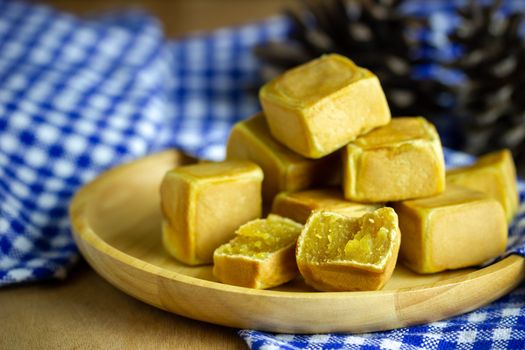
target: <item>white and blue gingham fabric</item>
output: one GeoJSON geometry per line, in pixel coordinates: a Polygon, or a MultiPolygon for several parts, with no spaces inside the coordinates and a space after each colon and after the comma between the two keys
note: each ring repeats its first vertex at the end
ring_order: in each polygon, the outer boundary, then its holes
{"type": "Polygon", "coordinates": [[[144,155],[163,146],[160,136],[164,133],[166,76],[170,75],[166,49],[160,28],[155,21],[137,13],[127,13],[118,17],[107,15],[97,21],[88,21],[57,13],[46,7],[11,1],[0,1],[0,284],[64,276],[68,267],[78,258],[78,252],[70,234],[67,208],[71,196],[81,185],[112,165],[144,155]]]}
{"type": "Polygon", "coordinates": [[[69,201],[77,189],[105,169],[167,147],[176,147],[197,156],[210,159],[221,159],[224,155],[224,144],[232,123],[257,111],[257,98],[248,90],[257,86],[257,64],[249,51],[256,42],[283,35],[285,23],[247,26],[233,30],[224,29],[211,34],[169,43],[164,40],[161,28],[156,20],[139,11],[105,15],[93,20],[81,19],[54,11],[48,7],[20,2],[0,0],[0,285],[63,276],[79,255],[71,236],[67,211],[69,201]]]}
{"type": "MultiPolygon", "coordinates": [[[[172,146],[203,158],[220,159],[224,156],[224,144],[233,123],[254,113],[260,108],[252,90],[258,86],[258,64],[250,51],[255,44],[284,37],[289,23],[278,17],[254,24],[221,30],[167,42],[157,21],[143,13],[131,11],[104,15],[91,19],[81,19],[38,5],[6,0],[0,0],[0,285],[64,277],[79,255],[71,236],[67,210],[71,197],[78,188],[108,168],[172,146]]],[[[366,348],[370,349],[525,348],[525,288],[523,284],[507,296],[475,312],[449,320],[428,325],[365,335],[330,334],[305,336],[276,334],[246,330],[238,332],[253,349],[313,349],[366,348]]],[[[518,217],[511,226],[509,251],[525,256],[525,213],[522,205],[518,217]]],[[[456,152],[446,151],[447,165],[462,164],[472,160],[456,152]]],[[[433,2],[431,8],[441,23],[448,8],[433,2]]],[[[522,204],[525,195],[525,185],[519,183],[522,204]]]]}

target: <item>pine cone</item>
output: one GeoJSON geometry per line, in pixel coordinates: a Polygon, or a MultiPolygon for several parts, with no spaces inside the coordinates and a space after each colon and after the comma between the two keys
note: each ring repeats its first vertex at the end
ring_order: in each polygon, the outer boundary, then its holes
{"type": "Polygon", "coordinates": [[[379,77],[394,115],[421,115],[434,114],[441,109],[436,97],[440,91],[446,91],[445,87],[437,81],[414,79],[412,71],[413,65],[418,64],[418,60],[414,58],[415,42],[408,40],[407,31],[423,26],[423,20],[404,15],[399,11],[403,0],[364,0],[349,2],[342,0],[306,0],[301,11],[286,10],[286,15],[293,25],[290,40],[286,42],[274,42],[255,48],[255,54],[267,64],[263,66],[262,75],[264,80],[269,80],[285,70],[313,59],[325,53],[337,53],[347,56],[359,65],[369,69],[379,77]]]}
{"type": "Polygon", "coordinates": [[[478,1],[471,1],[468,5],[457,10],[462,21],[449,36],[451,42],[464,51],[457,59],[444,63],[445,67],[456,69],[464,75],[465,81],[451,88],[456,96],[456,103],[451,113],[459,117],[464,137],[463,149],[470,153],[479,154],[502,148],[510,148],[522,173],[525,153],[525,42],[518,32],[524,13],[515,12],[502,16],[500,12],[501,0],[485,6],[478,1]]]}

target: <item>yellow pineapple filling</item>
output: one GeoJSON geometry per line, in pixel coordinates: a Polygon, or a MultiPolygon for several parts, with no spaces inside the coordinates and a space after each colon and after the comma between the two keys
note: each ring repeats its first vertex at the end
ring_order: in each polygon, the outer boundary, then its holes
{"type": "Polygon", "coordinates": [[[384,268],[386,261],[391,254],[393,238],[396,233],[396,226],[397,218],[395,212],[390,208],[381,208],[372,213],[368,213],[359,218],[352,218],[333,212],[320,212],[314,213],[307,223],[308,233],[303,246],[306,259],[315,263],[338,262],[345,262],[373,270],[380,270],[384,268]]]}
{"type": "Polygon", "coordinates": [[[375,231],[360,230],[345,246],[345,257],[348,259],[358,261],[363,263],[376,265],[381,263],[381,260],[388,252],[389,247],[388,230],[382,226],[379,230],[375,231]]]}
{"type": "Polygon", "coordinates": [[[248,256],[257,259],[264,259],[270,254],[291,245],[295,243],[304,226],[291,220],[277,215],[270,214],[267,219],[257,219],[249,222],[241,226],[236,232],[236,237],[226,244],[217,249],[216,254],[241,255],[248,256]]]}

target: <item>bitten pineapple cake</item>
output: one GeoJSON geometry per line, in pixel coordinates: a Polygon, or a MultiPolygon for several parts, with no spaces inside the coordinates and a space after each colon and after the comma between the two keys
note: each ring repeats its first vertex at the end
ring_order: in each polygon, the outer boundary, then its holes
{"type": "Polygon", "coordinates": [[[395,267],[399,250],[401,237],[397,216],[393,209],[385,207],[364,215],[359,218],[352,218],[335,212],[323,211],[314,212],[310,217],[298,239],[296,251],[296,258],[298,267],[307,284],[321,291],[342,291],[375,290],[381,289],[390,278],[395,267]]]}
{"type": "Polygon", "coordinates": [[[457,168],[447,171],[446,177],[447,183],[459,185],[484,192],[488,194],[499,201],[505,211],[508,223],[510,222],[516,213],[519,205],[519,200],[517,188],[517,182],[515,165],[509,150],[500,150],[480,157],[476,163],[470,166],[457,168]]]}
{"type": "Polygon", "coordinates": [[[253,288],[262,289],[274,287],[292,280],[299,274],[295,260],[295,247],[297,238],[301,232],[303,225],[286,218],[271,214],[265,219],[256,219],[241,226],[236,232],[236,236],[229,242],[216,249],[214,255],[214,265],[213,272],[219,281],[224,283],[253,288]]]}
{"type": "Polygon", "coordinates": [[[227,159],[237,159],[253,161],[261,167],[264,173],[263,188],[263,200],[270,203],[277,194],[282,191],[296,191],[316,185],[340,182],[340,156],[336,154],[316,160],[306,158],[292,151],[274,139],[271,135],[263,115],[260,113],[251,118],[238,123],[232,128],[227,147],[227,159]]]}
{"type": "Polygon", "coordinates": [[[357,66],[348,58],[335,54],[326,55],[290,70],[263,86],[260,91],[260,100],[272,135],[279,141],[294,151],[308,158],[320,158],[340,148],[360,135],[389,122],[392,116],[378,78],[368,70],[357,66]]]}
{"type": "Polygon", "coordinates": [[[262,209],[261,186],[263,175],[262,171],[256,164],[246,161],[228,161],[216,163],[203,163],[178,167],[168,172],[163,179],[160,190],[161,196],[161,207],[164,218],[163,227],[163,243],[167,251],[178,260],[190,265],[206,264],[213,262],[213,253],[216,248],[232,238],[236,229],[241,225],[253,219],[260,217],[262,209]]]}
{"type": "Polygon", "coordinates": [[[345,198],[355,201],[366,202],[381,202],[396,201],[440,194],[445,189],[445,167],[443,153],[439,136],[434,126],[422,117],[400,117],[392,120],[388,125],[378,128],[348,144],[343,150],[343,186],[345,198]]]}
{"type": "Polygon", "coordinates": [[[406,266],[418,273],[432,273],[450,269],[455,269],[479,265],[492,258],[496,257],[505,251],[507,240],[507,225],[504,211],[499,202],[484,193],[459,186],[450,184],[443,193],[436,196],[394,203],[393,207],[398,214],[400,227],[403,236],[400,252],[400,258],[406,266]]]}
{"type": "Polygon", "coordinates": [[[273,203],[271,212],[279,215],[290,218],[295,221],[304,224],[313,211],[318,210],[326,210],[340,213],[348,216],[357,217],[362,216],[364,213],[371,212],[383,206],[383,204],[369,204],[353,202],[344,199],[340,188],[330,187],[324,188],[312,189],[296,192],[283,192],[276,196],[273,203]]]}

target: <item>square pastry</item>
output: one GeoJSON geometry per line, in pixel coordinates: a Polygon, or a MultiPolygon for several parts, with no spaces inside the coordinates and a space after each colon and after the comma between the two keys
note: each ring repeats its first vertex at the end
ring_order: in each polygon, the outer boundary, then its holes
{"type": "Polygon", "coordinates": [[[388,125],[378,128],[348,144],[343,150],[343,186],[345,199],[361,202],[382,202],[395,201],[430,196],[441,193],[445,187],[445,167],[443,153],[439,136],[434,126],[423,118],[419,117],[399,117],[392,120],[388,125]]]}
{"type": "Polygon", "coordinates": [[[261,185],[263,178],[263,174],[260,168],[254,163],[245,161],[229,161],[218,163],[203,163],[178,167],[168,172],[163,179],[160,190],[161,196],[161,207],[164,218],[163,227],[163,243],[167,251],[178,260],[189,265],[207,264],[212,262],[214,250],[231,239],[239,226],[253,219],[260,217],[262,213],[261,185]]]}
{"type": "Polygon", "coordinates": [[[287,147],[308,158],[319,158],[331,153],[363,134],[376,127],[387,124],[390,120],[391,114],[383,90],[377,77],[369,71],[356,65],[346,57],[334,54],[326,55],[290,70],[263,86],[260,91],[260,98],[272,135],[287,147]]]}

